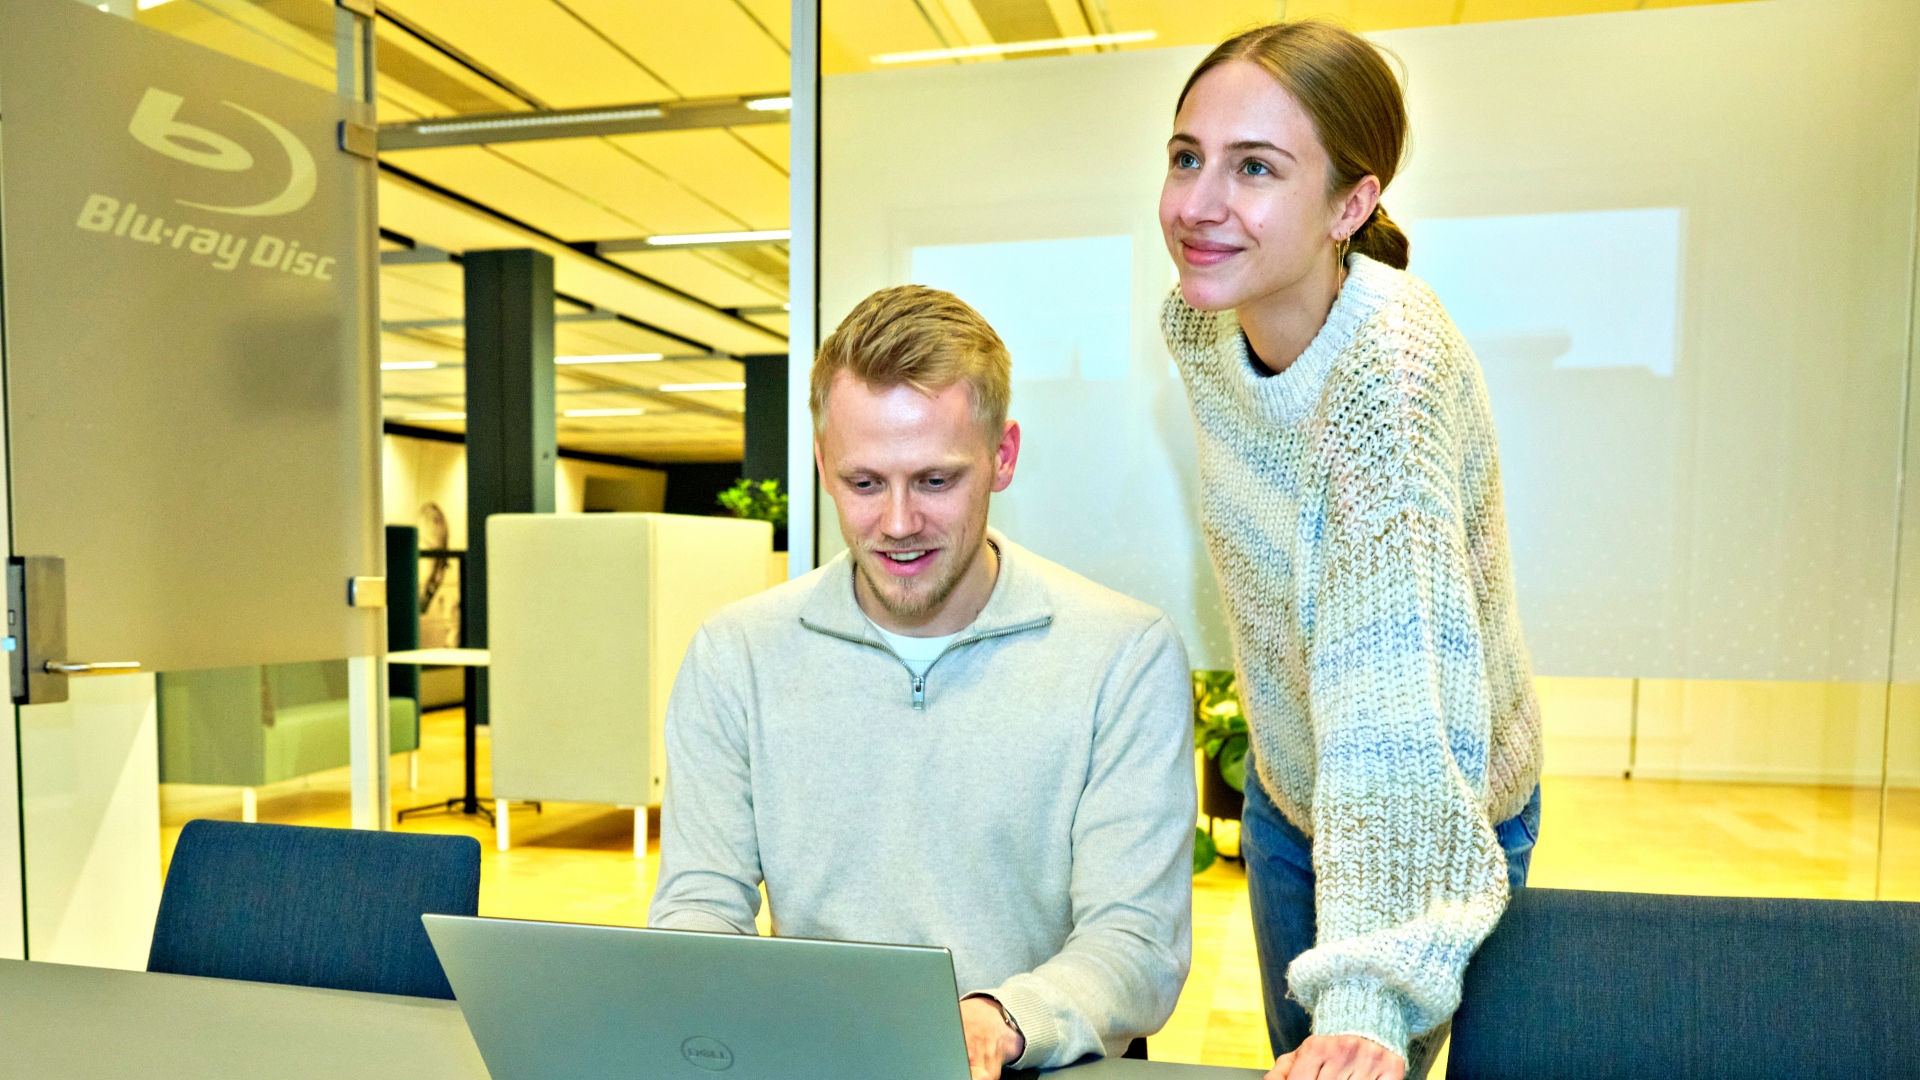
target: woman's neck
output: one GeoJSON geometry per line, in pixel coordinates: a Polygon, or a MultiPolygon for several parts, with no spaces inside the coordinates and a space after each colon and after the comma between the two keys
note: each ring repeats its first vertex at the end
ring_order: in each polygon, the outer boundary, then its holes
{"type": "Polygon", "coordinates": [[[1308,347],[1324,325],[1345,281],[1346,269],[1330,254],[1312,271],[1293,284],[1240,306],[1236,311],[1238,322],[1247,339],[1255,366],[1273,374],[1285,371],[1308,347]]]}

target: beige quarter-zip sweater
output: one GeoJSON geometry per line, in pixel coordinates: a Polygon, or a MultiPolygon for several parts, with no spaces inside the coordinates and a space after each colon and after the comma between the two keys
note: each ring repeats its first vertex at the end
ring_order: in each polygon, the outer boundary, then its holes
{"type": "Polygon", "coordinates": [[[990,992],[1010,1010],[1028,1041],[1019,1067],[1055,1067],[1091,1054],[1119,1054],[1131,1039],[1157,1031],[1171,1013],[1189,968],[1191,942],[1191,849],[1195,819],[1190,676],[1181,640],[1160,612],[1082,578],[991,533],[1002,560],[991,598],[976,620],[918,677],[891,651],[858,607],[845,554],[811,574],[721,610],[698,631],[673,688],[666,725],[668,772],[661,828],[661,869],[649,921],[654,927],[752,934],[764,880],[775,935],[943,946],[953,951],[959,993],[990,992]]]}

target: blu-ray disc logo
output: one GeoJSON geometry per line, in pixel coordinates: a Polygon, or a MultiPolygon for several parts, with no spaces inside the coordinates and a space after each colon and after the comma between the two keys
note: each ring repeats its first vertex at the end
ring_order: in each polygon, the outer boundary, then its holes
{"type": "Polygon", "coordinates": [[[718,1072],[730,1069],[734,1063],[733,1053],[726,1045],[712,1038],[696,1036],[686,1039],[681,1045],[681,1054],[689,1063],[708,1071],[718,1072]]]}
{"type": "MultiPolygon", "coordinates": [[[[148,87],[137,107],[127,130],[141,144],[170,158],[206,169],[225,172],[243,172],[254,168],[254,155],[236,141],[210,129],[177,120],[177,113],[185,100],[179,95],[148,87]]],[[[277,195],[260,203],[238,206],[220,206],[180,199],[182,205],[216,213],[254,217],[280,216],[305,208],[315,194],[317,179],[315,162],[307,147],[283,126],[259,112],[228,100],[221,103],[261,125],[276,141],[289,160],[290,174],[286,187],[277,195]]]]}

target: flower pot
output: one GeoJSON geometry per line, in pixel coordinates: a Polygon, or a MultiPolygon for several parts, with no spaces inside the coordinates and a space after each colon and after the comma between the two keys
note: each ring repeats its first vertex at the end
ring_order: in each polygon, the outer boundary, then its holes
{"type": "MultiPolygon", "coordinates": [[[[1220,758],[1216,757],[1206,759],[1202,785],[1202,811],[1208,818],[1240,820],[1244,804],[1244,796],[1242,792],[1231,787],[1220,774],[1219,766],[1220,758]]],[[[1258,782],[1255,778],[1249,776],[1246,782],[1258,782]]]]}

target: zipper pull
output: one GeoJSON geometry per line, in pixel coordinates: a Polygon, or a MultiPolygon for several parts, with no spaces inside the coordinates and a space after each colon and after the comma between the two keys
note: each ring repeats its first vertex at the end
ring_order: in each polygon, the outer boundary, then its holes
{"type": "Polygon", "coordinates": [[[925,705],[925,676],[915,676],[912,682],[912,707],[916,710],[924,711],[925,705]]]}

